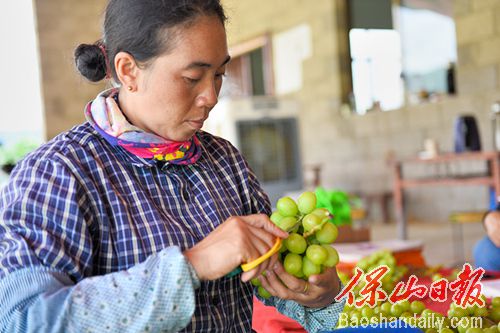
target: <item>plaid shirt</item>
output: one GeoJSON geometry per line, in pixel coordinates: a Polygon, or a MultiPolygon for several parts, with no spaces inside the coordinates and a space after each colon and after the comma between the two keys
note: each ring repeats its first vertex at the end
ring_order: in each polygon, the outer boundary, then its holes
{"type": "MultiPolygon", "coordinates": [[[[203,148],[201,158],[193,165],[183,166],[166,164],[161,167],[155,162],[132,155],[121,148],[109,145],[89,124],[85,123],[59,136],[27,157],[13,172],[9,184],[2,190],[0,204],[0,295],[4,286],[5,290],[22,289],[44,279],[40,277],[32,278],[30,273],[44,274],[46,268],[52,274],[63,274],[59,279],[71,293],[71,300],[76,303],[79,293],[92,290],[94,295],[86,301],[80,320],[84,321],[88,312],[95,314],[89,325],[99,333],[101,320],[106,321],[105,300],[132,292],[135,287],[134,297],[140,297],[147,287],[157,295],[160,291],[157,280],[162,279],[162,293],[178,290],[175,294],[181,305],[180,312],[184,311],[188,321],[182,326],[186,332],[251,332],[252,288],[249,283],[242,283],[238,277],[199,282],[180,252],[200,241],[230,216],[270,212],[269,200],[239,152],[228,142],[204,132],[198,132],[203,148]],[[126,286],[125,277],[132,281],[134,267],[141,267],[142,283],[126,286]],[[109,291],[111,285],[117,288],[122,283],[124,287],[114,297],[109,291]],[[14,279],[7,279],[19,272],[23,274],[14,279]],[[16,281],[25,281],[25,285],[16,285],[16,281]],[[87,282],[89,286],[73,290],[87,282]]],[[[126,322],[140,310],[130,304],[110,308],[126,322]]],[[[156,319],[146,312],[144,331],[151,331],[147,322],[156,319]]],[[[151,307],[144,306],[144,312],[153,311],[161,305],[152,300],[151,307]]],[[[300,306],[289,304],[290,316],[294,316],[300,306]]],[[[71,302],[65,300],[65,315],[72,307],[71,302]]],[[[107,327],[108,331],[124,331],[125,326],[121,328],[107,327]]],[[[4,306],[8,299],[0,297],[0,307],[4,306]]],[[[308,325],[303,320],[306,315],[304,311],[298,322],[308,325]]],[[[54,282],[44,288],[54,288],[54,282]]],[[[154,297],[160,302],[163,297],[154,297]]]]}

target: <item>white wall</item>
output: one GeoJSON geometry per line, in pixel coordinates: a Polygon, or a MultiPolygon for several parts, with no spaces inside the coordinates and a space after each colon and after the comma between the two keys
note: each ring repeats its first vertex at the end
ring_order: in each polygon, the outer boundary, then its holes
{"type": "Polygon", "coordinates": [[[0,53],[0,68],[1,72],[0,89],[0,140],[5,144],[9,144],[20,138],[30,138],[37,141],[42,141],[44,137],[44,127],[40,83],[38,51],[32,2],[25,0],[19,1],[4,1],[1,6],[0,17],[0,39],[2,46],[0,53]]]}

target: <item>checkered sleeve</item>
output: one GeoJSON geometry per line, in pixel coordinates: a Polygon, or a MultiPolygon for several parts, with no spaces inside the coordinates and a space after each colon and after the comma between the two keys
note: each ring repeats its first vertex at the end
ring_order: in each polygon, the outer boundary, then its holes
{"type": "Polygon", "coordinates": [[[0,202],[0,332],[144,332],[151,331],[174,332],[188,325],[195,310],[194,290],[199,287],[199,280],[178,247],[169,247],[127,270],[91,277],[94,249],[92,235],[98,234],[92,218],[91,188],[85,189],[69,165],[56,157],[29,159],[21,164],[12,175],[10,182],[2,191],[0,202]]]}
{"type": "Polygon", "coordinates": [[[0,280],[0,333],[63,332],[67,333],[114,332],[128,333],[145,332],[176,332],[189,325],[195,309],[195,290],[200,284],[193,269],[177,247],[169,247],[156,254],[152,255],[142,263],[134,266],[128,270],[84,279],[74,284],[66,274],[44,267],[18,269],[0,280]]]}
{"type": "Polygon", "coordinates": [[[13,173],[9,182],[3,189],[0,198],[0,278],[15,270],[27,267],[48,267],[67,273],[73,280],[79,280],[91,269],[93,252],[93,245],[90,234],[92,229],[97,227],[92,224],[92,205],[82,186],[64,164],[52,159],[40,159],[26,159],[13,173]]]}
{"type": "MultiPolygon", "coordinates": [[[[323,308],[308,308],[303,306],[292,300],[285,300],[275,297],[271,297],[268,299],[264,299],[257,294],[256,293],[257,298],[267,306],[274,306],[279,312],[296,321],[303,326],[306,331],[314,333],[324,331],[330,331],[335,329],[340,315],[344,309],[345,299],[343,299],[339,302],[335,302],[323,308]]],[[[341,284],[341,290],[343,287],[341,284]]]]}

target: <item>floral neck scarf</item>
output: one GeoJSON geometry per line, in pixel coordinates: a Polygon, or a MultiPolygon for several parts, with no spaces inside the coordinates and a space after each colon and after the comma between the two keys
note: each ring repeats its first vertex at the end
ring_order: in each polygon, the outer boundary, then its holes
{"type": "Polygon", "coordinates": [[[120,146],[131,153],[142,158],[151,159],[168,162],[173,164],[186,165],[195,163],[201,155],[201,143],[195,134],[190,140],[181,142],[167,140],[157,135],[146,132],[128,122],[117,103],[118,90],[114,89],[110,89],[99,94],[94,101],[87,104],[85,111],[85,116],[90,123],[111,145],[120,146]]]}

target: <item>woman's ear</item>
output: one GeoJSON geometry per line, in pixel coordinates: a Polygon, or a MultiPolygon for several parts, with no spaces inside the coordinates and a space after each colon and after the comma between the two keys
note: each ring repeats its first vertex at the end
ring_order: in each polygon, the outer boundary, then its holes
{"type": "Polygon", "coordinates": [[[124,88],[125,87],[128,91],[133,91],[137,90],[138,81],[137,83],[139,68],[133,56],[126,52],[123,51],[116,54],[114,61],[115,69],[118,79],[124,88]]]}

